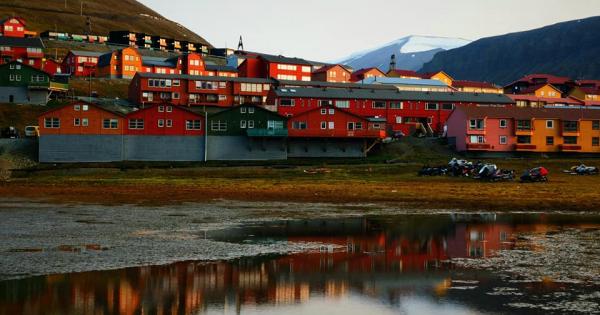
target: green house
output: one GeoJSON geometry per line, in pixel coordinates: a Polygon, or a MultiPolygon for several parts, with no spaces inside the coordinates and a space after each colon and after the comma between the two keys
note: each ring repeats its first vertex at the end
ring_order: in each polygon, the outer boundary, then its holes
{"type": "Polygon", "coordinates": [[[54,82],[52,82],[51,77],[48,73],[17,61],[13,61],[6,64],[0,65],[0,103],[15,103],[30,104],[45,105],[53,92],[59,92],[63,93],[68,91],[68,85],[54,82]]]}
{"type": "Polygon", "coordinates": [[[207,126],[207,160],[278,160],[287,158],[287,149],[286,144],[288,132],[287,127],[287,119],[275,112],[270,111],[261,107],[252,105],[239,105],[208,116],[207,126]]]}

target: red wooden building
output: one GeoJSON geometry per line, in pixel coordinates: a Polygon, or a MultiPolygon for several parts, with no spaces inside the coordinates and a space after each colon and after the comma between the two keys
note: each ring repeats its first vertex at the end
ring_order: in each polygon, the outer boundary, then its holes
{"type": "Polygon", "coordinates": [[[0,36],[12,37],[25,38],[27,33],[26,30],[26,23],[24,19],[20,17],[10,17],[0,21],[0,36]]]}
{"type": "Polygon", "coordinates": [[[259,78],[270,78],[282,80],[311,81],[312,68],[312,64],[304,59],[253,53],[244,52],[245,61],[240,64],[238,68],[240,77],[259,78]]]}
{"type": "Polygon", "coordinates": [[[504,95],[454,92],[427,92],[403,91],[384,89],[350,89],[328,88],[306,88],[280,87],[271,91],[268,98],[267,103],[276,105],[278,113],[289,118],[310,110],[328,105],[338,107],[361,117],[384,118],[387,123],[388,131],[394,132],[411,133],[417,128],[426,128],[428,133],[442,134],[445,123],[453,109],[457,106],[466,106],[480,104],[514,104],[513,100],[504,95]]]}
{"type": "Polygon", "coordinates": [[[204,136],[204,117],[183,107],[170,104],[161,104],[159,105],[152,105],[146,106],[138,110],[130,112],[127,116],[127,125],[125,130],[125,134],[130,135],[146,135],[161,136],[165,135],[174,136],[204,136]]]}

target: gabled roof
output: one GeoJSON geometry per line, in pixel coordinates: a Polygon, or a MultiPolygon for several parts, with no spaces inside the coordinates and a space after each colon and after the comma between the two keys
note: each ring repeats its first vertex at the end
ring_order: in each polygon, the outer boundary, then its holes
{"type": "Polygon", "coordinates": [[[600,80],[578,80],[576,83],[580,86],[592,86],[599,87],[600,89],[600,80]]]}
{"type": "Polygon", "coordinates": [[[3,24],[9,20],[13,19],[17,19],[21,24],[26,25],[26,20],[23,18],[18,16],[14,16],[12,17],[8,17],[1,20],[0,19],[0,24],[3,24]]]}
{"type": "Polygon", "coordinates": [[[98,57],[106,53],[100,52],[83,51],[79,50],[72,50],[69,52],[76,56],[81,56],[94,57],[98,57]]]}
{"type": "Polygon", "coordinates": [[[353,76],[357,76],[368,72],[374,70],[378,71],[379,72],[383,75],[385,75],[381,70],[376,67],[371,67],[369,68],[362,68],[352,73],[353,76]]]}
{"type": "Polygon", "coordinates": [[[546,86],[550,86],[553,89],[560,94],[562,94],[561,90],[557,88],[551,84],[541,83],[542,84],[537,84],[526,87],[526,88],[519,91],[520,94],[527,94],[534,93],[538,90],[546,86]]]}
{"type": "Polygon", "coordinates": [[[42,73],[49,76],[50,78],[53,75],[41,69],[28,65],[16,60],[14,60],[7,63],[0,65],[0,68],[8,67],[12,64],[18,64],[22,66],[20,67],[26,67],[31,69],[34,71],[42,73]]]}
{"type": "Polygon", "coordinates": [[[452,76],[451,76],[447,73],[443,71],[435,71],[437,72],[432,72],[424,73],[420,76],[425,79],[429,79],[436,75],[437,74],[441,73],[449,77],[453,80],[452,76]]]}
{"type": "Polygon", "coordinates": [[[469,81],[465,80],[456,80],[452,82],[452,86],[455,87],[459,88],[470,87],[474,88],[491,89],[500,89],[500,87],[488,82],[469,81]]]}
{"type": "Polygon", "coordinates": [[[0,46],[20,47],[33,48],[44,48],[44,45],[41,39],[37,37],[33,38],[10,37],[4,36],[0,36],[0,46]]]}
{"type": "Polygon", "coordinates": [[[595,95],[600,95],[600,86],[595,86],[597,87],[577,87],[586,94],[595,95]]]}
{"type": "Polygon", "coordinates": [[[552,119],[571,120],[571,121],[583,119],[600,119],[600,109],[559,107],[529,108],[511,108],[495,106],[459,106],[454,110],[464,112],[467,118],[508,118],[528,120],[533,119],[552,119]]]}
{"type": "Polygon", "coordinates": [[[501,94],[477,93],[455,92],[427,92],[411,91],[364,89],[332,89],[310,88],[278,88],[273,91],[278,97],[293,98],[310,98],[333,99],[352,99],[375,100],[406,101],[443,102],[454,103],[472,103],[495,104],[514,104],[515,102],[505,95],[501,94]]]}
{"type": "Polygon", "coordinates": [[[309,62],[303,59],[294,57],[287,57],[280,55],[277,56],[273,55],[263,54],[259,54],[258,58],[261,58],[268,62],[274,63],[289,64],[302,65],[311,66],[313,65],[309,62]]]}
{"type": "Polygon", "coordinates": [[[129,113],[133,111],[133,108],[125,106],[114,104],[102,104],[94,103],[83,101],[75,101],[64,105],[53,108],[44,112],[37,117],[39,117],[66,107],[75,105],[76,104],[82,104],[92,106],[110,113],[120,116],[125,117],[129,113]]]}
{"type": "Polygon", "coordinates": [[[518,80],[519,81],[524,81],[530,83],[534,83],[534,80],[539,79],[544,79],[545,83],[552,84],[564,84],[569,81],[571,81],[571,79],[567,77],[562,77],[549,74],[530,74],[518,80]]]}
{"type": "Polygon", "coordinates": [[[142,65],[147,66],[155,66],[162,67],[175,68],[177,65],[177,60],[176,58],[174,63],[172,58],[168,58],[156,57],[146,56],[142,56],[142,65]]]}
{"type": "Polygon", "coordinates": [[[332,65],[327,65],[320,68],[312,72],[315,73],[313,74],[326,72],[334,68],[339,66],[340,67],[345,71],[350,73],[350,71],[343,66],[338,64],[330,64],[332,65]]]}
{"type": "Polygon", "coordinates": [[[99,57],[97,65],[99,67],[109,66],[110,64],[111,59],[113,58],[113,53],[115,52],[109,52],[99,56],[99,57]]]}
{"type": "Polygon", "coordinates": [[[156,107],[161,106],[172,106],[174,110],[178,110],[185,111],[198,116],[204,116],[204,113],[199,111],[195,111],[191,110],[192,108],[193,107],[179,106],[174,105],[167,103],[163,103],[165,104],[148,104],[138,108],[137,110],[133,110],[133,109],[127,113],[128,115],[145,111],[156,108],[156,107]]]}
{"type": "Polygon", "coordinates": [[[395,70],[390,70],[388,71],[388,75],[390,74],[394,74],[400,76],[407,76],[411,77],[422,78],[422,75],[416,72],[417,71],[398,69],[393,69],[395,70]]]}
{"type": "Polygon", "coordinates": [[[205,64],[205,69],[209,71],[213,71],[230,72],[238,72],[238,69],[234,67],[230,66],[221,65],[211,64],[205,64]]]}
{"type": "Polygon", "coordinates": [[[291,119],[293,119],[304,116],[312,112],[317,111],[323,109],[321,108],[335,109],[337,114],[338,111],[346,115],[352,116],[359,119],[364,121],[368,121],[368,118],[355,114],[343,109],[336,107],[332,105],[321,105],[323,106],[313,108],[302,112],[298,114],[293,116],[291,119]]]}
{"type": "Polygon", "coordinates": [[[369,78],[365,78],[363,81],[364,84],[376,84],[399,85],[408,85],[429,86],[444,87],[448,87],[446,84],[438,80],[426,79],[413,79],[409,78],[387,77],[373,77],[369,78]]]}
{"type": "Polygon", "coordinates": [[[522,101],[528,101],[543,102],[551,104],[559,104],[580,105],[584,105],[584,102],[575,98],[571,97],[565,98],[558,98],[538,97],[534,95],[518,94],[508,94],[507,96],[515,101],[521,100],[522,101]]]}
{"type": "Polygon", "coordinates": [[[275,81],[271,79],[259,78],[231,77],[207,76],[200,76],[181,74],[169,74],[147,73],[137,72],[136,76],[143,78],[171,79],[180,79],[212,81],[226,81],[248,83],[258,83],[271,84],[275,82],[275,81]]]}

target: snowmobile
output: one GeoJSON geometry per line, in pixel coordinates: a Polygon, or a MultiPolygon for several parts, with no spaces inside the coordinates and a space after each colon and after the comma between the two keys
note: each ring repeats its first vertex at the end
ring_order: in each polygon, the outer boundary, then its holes
{"type": "Polygon", "coordinates": [[[600,172],[598,168],[593,166],[586,166],[585,164],[581,164],[581,165],[572,167],[568,170],[563,171],[568,174],[577,175],[596,175],[600,172]]]}
{"type": "Polygon", "coordinates": [[[547,176],[549,172],[546,168],[542,167],[538,167],[531,169],[524,172],[520,179],[521,183],[528,182],[547,182],[548,180],[547,176]]]}

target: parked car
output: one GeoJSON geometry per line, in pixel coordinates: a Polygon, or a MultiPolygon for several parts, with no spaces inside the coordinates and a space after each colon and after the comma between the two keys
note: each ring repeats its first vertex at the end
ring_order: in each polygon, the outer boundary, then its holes
{"type": "Polygon", "coordinates": [[[1,129],[0,137],[5,138],[15,139],[19,138],[19,133],[18,129],[12,126],[1,129]]]}
{"type": "Polygon", "coordinates": [[[26,126],[24,130],[24,133],[25,137],[35,137],[35,138],[39,137],[39,126],[26,126]]]}

